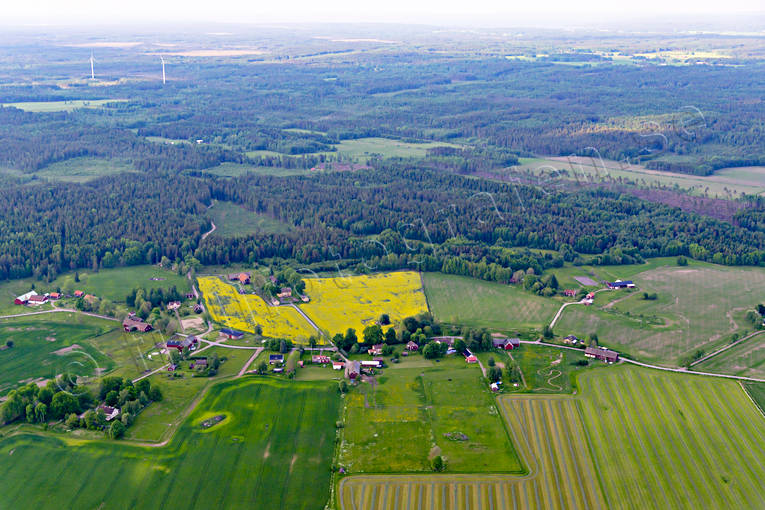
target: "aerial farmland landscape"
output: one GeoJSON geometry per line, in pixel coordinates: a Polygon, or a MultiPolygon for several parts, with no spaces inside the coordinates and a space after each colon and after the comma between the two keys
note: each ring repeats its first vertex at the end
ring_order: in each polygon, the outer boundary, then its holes
{"type": "Polygon", "coordinates": [[[464,4],[420,0],[373,5],[294,0],[274,5],[225,0],[212,4],[31,1],[7,6],[0,22],[0,431],[0,509],[528,510],[765,510],[765,10],[757,0],[661,3],[544,0],[527,5],[485,0],[464,4]]]}

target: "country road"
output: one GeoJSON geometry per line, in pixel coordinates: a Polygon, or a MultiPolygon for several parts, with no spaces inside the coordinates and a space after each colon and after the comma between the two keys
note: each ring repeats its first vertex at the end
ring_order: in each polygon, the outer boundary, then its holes
{"type": "Polygon", "coordinates": [[[202,242],[204,240],[211,234],[216,230],[216,225],[211,220],[212,229],[207,232],[204,233],[201,238],[202,242]]]}
{"type": "Polygon", "coordinates": [[[75,309],[63,308],[55,308],[55,309],[40,311],[19,314],[15,314],[0,316],[0,319],[12,318],[36,315],[51,313],[67,312],[70,313],[78,313],[90,316],[113,321],[120,322],[120,320],[116,318],[93,313],[89,312],[80,311],[75,309]]]}

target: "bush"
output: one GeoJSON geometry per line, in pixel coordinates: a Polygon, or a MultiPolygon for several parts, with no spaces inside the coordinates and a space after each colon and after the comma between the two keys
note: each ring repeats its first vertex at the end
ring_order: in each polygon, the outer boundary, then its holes
{"type": "Polygon", "coordinates": [[[107,435],[110,439],[118,439],[122,437],[125,432],[125,426],[120,420],[115,420],[111,425],[108,430],[107,435]]]}
{"type": "Polygon", "coordinates": [[[442,456],[438,455],[433,458],[431,462],[431,466],[434,472],[441,472],[445,470],[446,467],[445,462],[442,456]]]}

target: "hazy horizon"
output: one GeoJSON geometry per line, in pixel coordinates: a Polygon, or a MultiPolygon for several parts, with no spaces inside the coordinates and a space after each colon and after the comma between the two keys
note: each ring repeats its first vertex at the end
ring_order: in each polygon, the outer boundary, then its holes
{"type": "Polygon", "coordinates": [[[104,2],[94,5],[86,0],[74,0],[64,3],[42,0],[6,5],[0,26],[22,28],[28,27],[61,26],[79,27],[225,25],[252,25],[379,24],[493,28],[517,27],[569,29],[604,26],[617,29],[623,27],[664,27],[678,31],[709,28],[724,30],[739,28],[757,32],[765,30],[765,10],[760,0],[734,0],[724,3],[707,1],[699,2],[684,0],[669,3],[658,0],[648,0],[640,4],[608,2],[604,0],[584,0],[573,8],[571,3],[560,0],[541,0],[532,4],[512,5],[492,0],[477,0],[469,4],[453,1],[422,0],[415,2],[392,0],[374,8],[361,7],[347,0],[332,0],[321,4],[300,0],[287,0],[276,5],[253,4],[237,0],[223,0],[214,3],[169,1],[160,3],[138,0],[129,4],[122,2],[104,2]]]}

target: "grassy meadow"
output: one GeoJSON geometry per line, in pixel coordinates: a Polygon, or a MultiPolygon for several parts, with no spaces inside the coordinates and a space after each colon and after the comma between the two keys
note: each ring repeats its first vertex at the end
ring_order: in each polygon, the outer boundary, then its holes
{"type": "Polygon", "coordinates": [[[508,395],[499,397],[500,406],[509,425],[514,443],[531,471],[527,476],[471,474],[454,474],[410,476],[366,475],[345,477],[339,484],[338,499],[341,510],[368,510],[380,508],[465,510],[479,508],[508,509],[632,509],[763,508],[765,501],[761,480],[765,479],[765,465],[760,454],[765,446],[765,420],[736,382],[647,370],[630,365],[587,371],[578,377],[582,392],[576,396],[550,395],[508,395]]]}
{"type": "Polygon", "coordinates": [[[375,323],[383,313],[388,314],[393,325],[397,324],[404,318],[426,312],[428,308],[419,273],[410,271],[399,271],[386,273],[327,278],[305,278],[306,293],[310,298],[310,302],[299,306],[327,335],[344,332],[349,328],[354,328],[360,341],[363,328],[375,323]]]}
{"type": "Polygon", "coordinates": [[[713,197],[730,198],[735,194],[746,193],[755,195],[765,193],[765,167],[751,167],[722,169],[709,176],[697,176],[689,174],[651,170],[641,165],[630,164],[626,165],[620,162],[587,157],[553,157],[549,158],[520,158],[519,165],[513,167],[513,171],[528,172],[538,177],[540,186],[544,188],[559,189],[570,181],[586,182],[620,181],[631,182],[643,186],[677,186],[696,195],[708,195],[713,197]]]}
{"type": "Polygon", "coordinates": [[[406,368],[407,359],[400,367],[386,369],[382,375],[377,376],[375,385],[364,383],[346,396],[345,425],[338,463],[350,473],[375,473],[430,472],[429,458],[438,454],[446,457],[450,472],[521,472],[523,467],[504,427],[495,402],[482,377],[480,369],[474,365],[467,365],[462,357],[453,356],[436,363],[425,360],[429,367],[406,368]]]}
{"type": "Polygon", "coordinates": [[[733,335],[751,331],[752,325],[745,320],[746,311],[765,300],[765,271],[761,268],[726,267],[692,261],[688,266],[677,266],[664,259],[657,259],[646,265],[593,268],[604,279],[633,279],[639,289],[633,292],[625,290],[598,293],[593,307],[576,306],[567,307],[556,324],[555,333],[561,337],[572,333],[583,339],[592,332],[597,333],[601,344],[642,360],[662,364],[675,365],[698,349],[711,352],[731,341],[733,335]],[[643,292],[657,293],[657,300],[643,300],[643,292]]]}
{"type": "Polygon", "coordinates": [[[245,209],[240,206],[230,202],[216,201],[214,205],[208,210],[208,216],[216,224],[216,229],[213,235],[224,237],[231,237],[244,236],[257,233],[284,233],[290,229],[290,225],[265,215],[252,212],[245,209]]]}
{"type": "Polygon", "coordinates": [[[78,272],[79,282],[74,281],[75,273],[68,273],[59,277],[45,288],[54,291],[57,287],[73,290],[81,290],[101,298],[105,298],[117,303],[124,303],[126,297],[132,288],[139,287],[147,289],[176,287],[179,291],[184,293],[189,291],[190,287],[188,279],[173,272],[153,265],[140,265],[105,269],[95,272],[84,270],[78,272]],[[155,277],[159,280],[151,280],[155,277]]]}
{"type": "Polygon", "coordinates": [[[323,509],[329,497],[330,471],[340,401],[333,383],[285,383],[264,379],[245,378],[211,387],[168,444],[162,447],[135,446],[125,442],[83,441],[64,437],[20,435],[0,440],[0,490],[3,494],[3,506],[21,509],[97,508],[107,510],[115,509],[196,508],[323,509]],[[222,422],[207,429],[202,428],[202,421],[217,415],[226,416],[222,422]]]}
{"type": "Polygon", "coordinates": [[[476,328],[485,327],[493,330],[511,333],[516,331],[533,329],[539,330],[551,320],[560,305],[558,301],[538,296],[514,286],[480,280],[467,277],[426,272],[423,276],[425,291],[430,309],[436,319],[448,323],[454,323],[476,328]]]}
{"type": "Polygon", "coordinates": [[[54,378],[60,374],[70,377],[92,377],[98,375],[99,370],[108,371],[115,367],[115,361],[98,348],[99,339],[109,332],[119,327],[119,323],[79,314],[60,312],[5,319],[0,319],[0,336],[3,348],[0,352],[0,359],[3,369],[0,373],[0,393],[5,393],[13,387],[33,381],[40,381],[54,378]],[[10,340],[14,345],[9,348],[5,346],[10,340]]]}

